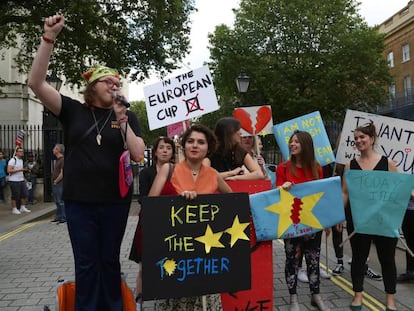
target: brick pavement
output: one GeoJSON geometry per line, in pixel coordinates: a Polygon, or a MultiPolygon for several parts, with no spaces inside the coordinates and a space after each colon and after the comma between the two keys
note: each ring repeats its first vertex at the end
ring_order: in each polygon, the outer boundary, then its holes
{"type": "MultiPolygon", "coordinates": [[[[43,305],[49,305],[53,311],[56,282],[59,278],[73,279],[73,258],[66,226],[50,223],[54,212],[54,203],[31,205],[33,212],[22,216],[11,215],[10,210],[7,205],[8,213],[3,213],[4,206],[0,205],[0,311],[28,311],[43,310],[43,305]],[[29,219],[38,218],[35,222],[28,223],[29,219]],[[47,218],[39,219],[40,215],[46,215],[47,218]]],[[[347,266],[343,277],[334,277],[330,280],[321,279],[321,294],[327,304],[332,310],[343,311],[348,310],[352,292],[348,292],[343,288],[349,288],[349,266],[347,266]]],[[[284,254],[283,245],[278,241],[274,241],[274,305],[273,310],[287,311],[289,297],[284,278],[284,254]]],[[[132,289],[135,285],[135,278],[137,270],[137,265],[127,259],[137,220],[138,204],[133,203],[121,251],[121,259],[122,271],[127,274],[127,282],[132,289]]],[[[413,310],[414,301],[412,296],[414,284],[402,285],[398,284],[397,296],[399,311],[413,310]]],[[[299,282],[298,291],[301,310],[316,310],[310,303],[309,285],[299,282]]],[[[368,293],[378,299],[383,301],[382,282],[366,280],[366,289],[368,293]]],[[[153,302],[144,302],[144,311],[155,311],[153,302]]],[[[334,267],[333,250],[329,246],[329,266],[334,267]]],[[[363,310],[381,310],[375,303],[371,303],[371,308],[364,307],[363,310]]],[[[321,262],[325,263],[325,246],[322,245],[323,257],[321,262]]]]}

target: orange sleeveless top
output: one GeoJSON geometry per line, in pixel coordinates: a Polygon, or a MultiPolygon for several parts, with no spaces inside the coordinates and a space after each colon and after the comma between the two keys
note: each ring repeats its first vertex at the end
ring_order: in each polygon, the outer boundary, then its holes
{"type": "Polygon", "coordinates": [[[185,161],[183,161],[175,165],[174,171],[171,178],[171,182],[178,194],[184,191],[195,191],[199,194],[209,194],[217,192],[218,188],[217,176],[218,174],[216,170],[210,167],[202,165],[199,172],[196,180],[194,181],[191,170],[190,169],[185,161]]]}

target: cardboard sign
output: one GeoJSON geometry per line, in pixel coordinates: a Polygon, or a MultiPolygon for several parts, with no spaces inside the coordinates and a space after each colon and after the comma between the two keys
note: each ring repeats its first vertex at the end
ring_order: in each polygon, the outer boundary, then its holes
{"type": "Polygon", "coordinates": [[[360,233],[399,238],[400,236],[399,229],[402,223],[414,184],[414,175],[386,171],[364,170],[346,170],[345,175],[349,196],[355,232],[360,233]]]}
{"type": "MultiPolygon", "coordinates": [[[[251,246],[251,289],[229,293],[223,293],[221,296],[222,306],[224,311],[246,310],[273,310],[273,263],[272,242],[257,242],[255,230],[251,222],[250,240],[251,246]]],[[[247,192],[250,194],[270,190],[270,180],[253,180],[251,181],[231,181],[227,182],[234,192],[247,192]]]]}
{"type": "Polygon", "coordinates": [[[198,296],[208,294],[243,290],[251,288],[250,260],[249,215],[249,203],[247,193],[232,193],[226,194],[198,195],[195,200],[186,200],[179,196],[163,196],[142,198],[142,238],[143,290],[145,300],[198,296]]]}
{"type": "Polygon", "coordinates": [[[400,173],[414,174],[414,122],[388,117],[352,110],[347,110],[342,130],[336,158],[337,163],[345,164],[360,154],[355,146],[354,135],[354,129],[362,125],[373,122],[376,128],[378,136],[375,145],[376,151],[394,161],[400,173]]]}
{"type": "Polygon", "coordinates": [[[241,136],[258,135],[264,135],[271,134],[272,132],[273,123],[271,105],[264,105],[262,106],[240,107],[234,109],[233,116],[240,121],[241,125],[241,136]]]}
{"type": "Polygon", "coordinates": [[[257,240],[261,241],[272,240],[280,238],[292,238],[314,233],[333,226],[345,220],[344,207],[342,196],[341,183],[340,177],[337,176],[303,183],[294,185],[289,192],[280,188],[251,195],[250,200],[251,208],[256,231],[257,240]]]}
{"type": "Polygon", "coordinates": [[[150,130],[152,130],[202,115],[219,109],[219,107],[213,83],[212,77],[207,67],[201,67],[201,68],[193,70],[148,86],[144,86],[144,93],[149,126],[150,130]]]}
{"type": "Polygon", "coordinates": [[[173,124],[167,126],[167,135],[169,138],[173,138],[176,135],[181,135],[189,126],[190,125],[188,120],[184,121],[173,124]]]}
{"type": "Polygon", "coordinates": [[[289,156],[289,147],[288,145],[289,139],[296,130],[306,131],[311,135],[313,140],[316,160],[323,166],[324,166],[335,161],[335,157],[325,128],[319,111],[318,111],[278,124],[274,125],[273,130],[275,137],[282,154],[284,161],[288,160],[289,156]]]}

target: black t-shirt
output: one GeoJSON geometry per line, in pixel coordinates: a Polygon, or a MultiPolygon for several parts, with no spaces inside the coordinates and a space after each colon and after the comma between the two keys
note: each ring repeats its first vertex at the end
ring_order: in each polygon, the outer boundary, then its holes
{"type": "Polygon", "coordinates": [[[211,162],[211,166],[219,172],[224,172],[232,170],[238,167],[239,167],[243,166],[244,162],[244,158],[246,157],[247,153],[247,151],[246,151],[240,147],[241,148],[238,148],[230,154],[228,155],[223,154],[223,153],[220,149],[209,158],[211,162]],[[235,153],[238,153],[238,158],[235,153]],[[239,160],[236,159],[239,158],[239,160]]]}
{"type": "MultiPolygon", "coordinates": [[[[63,199],[68,200],[88,202],[97,202],[116,203],[127,202],[131,200],[132,190],[124,199],[120,196],[118,180],[119,168],[119,158],[124,150],[123,145],[123,141],[118,123],[114,112],[108,109],[95,108],[94,111],[99,129],[103,126],[101,133],[101,145],[97,144],[96,137],[98,133],[95,127],[86,137],[82,138],[89,128],[95,124],[91,109],[82,104],[78,101],[62,95],[62,110],[58,117],[63,126],[64,132],[65,158],[63,199]],[[103,125],[108,118],[108,120],[104,126],[103,125]]],[[[135,114],[131,111],[127,111],[129,125],[137,136],[141,135],[139,122],[135,114]]]]}

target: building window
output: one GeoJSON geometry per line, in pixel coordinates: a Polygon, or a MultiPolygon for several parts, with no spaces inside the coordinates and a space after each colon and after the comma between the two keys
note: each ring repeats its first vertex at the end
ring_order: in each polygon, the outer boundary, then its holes
{"type": "Polygon", "coordinates": [[[393,52],[389,52],[387,56],[388,64],[389,67],[392,68],[394,67],[394,57],[393,52]]]}
{"type": "Polygon", "coordinates": [[[396,87],[394,81],[389,87],[389,95],[390,99],[394,99],[396,94],[396,87]]]}
{"type": "Polygon", "coordinates": [[[412,89],[411,82],[411,76],[409,75],[404,77],[404,93],[406,97],[410,96],[411,94],[411,87],[412,89]]]}
{"type": "Polygon", "coordinates": [[[406,44],[402,46],[402,51],[403,57],[402,61],[405,62],[410,60],[410,51],[409,44],[406,44]]]}

